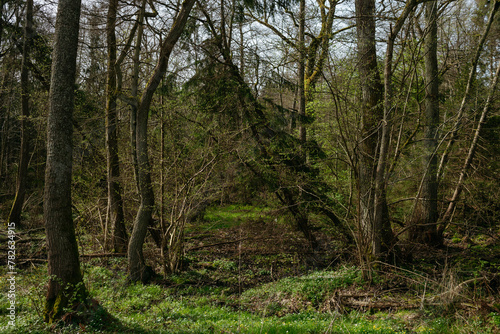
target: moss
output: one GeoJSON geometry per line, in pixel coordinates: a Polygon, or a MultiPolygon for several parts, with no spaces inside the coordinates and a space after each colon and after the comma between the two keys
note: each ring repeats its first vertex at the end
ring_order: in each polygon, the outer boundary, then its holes
{"type": "Polygon", "coordinates": [[[77,284],[76,287],[71,288],[72,284],[68,284],[65,288],[60,288],[59,291],[55,297],[47,299],[45,305],[43,315],[45,323],[51,324],[59,320],[64,318],[66,311],[70,309],[76,309],[80,305],[86,303],[87,299],[87,292],[83,284],[77,284]]]}
{"type": "Polygon", "coordinates": [[[47,299],[44,311],[44,321],[49,324],[53,324],[54,320],[59,319],[62,315],[66,303],[67,306],[67,299],[61,291],[55,298],[47,299]]]}

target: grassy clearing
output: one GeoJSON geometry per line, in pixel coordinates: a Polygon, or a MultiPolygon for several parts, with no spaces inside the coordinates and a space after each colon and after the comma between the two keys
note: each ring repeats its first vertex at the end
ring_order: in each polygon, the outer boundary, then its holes
{"type": "MultiPolygon", "coordinates": [[[[203,220],[189,226],[186,236],[186,253],[181,271],[165,278],[159,277],[150,285],[127,284],[125,270],[127,263],[125,258],[84,259],[82,265],[85,283],[91,295],[104,307],[96,310],[87,326],[49,327],[42,322],[47,271],[46,265],[24,265],[17,274],[17,325],[15,329],[7,327],[7,301],[5,293],[0,295],[0,333],[202,333],[400,333],[487,334],[500,332],[500,300],[495,292],[500,284],[498,245],[490,239],[478,239],[467,245],[462,237],[457,247],[435,252],[414,252],[415,259],[403,268],[379,265],[370,283],[363,279],[361,270],[348,261],[339,261],[323,271],[308,265],[302,237],[267,209],[241,205],[233,205],[222,208],[208,208],[203,220]]],[[[99,252],[98,244],[91,241],[96,237],[86,233],[86,240],[80,239],[80,246],[85,254],[99,252]]],[[[38,241],[19,251],[35,258],[44,246],[38,241]]],[[[155,264],[154,259],[159,257],[153,244],[147,243],[146,250],[150,263],[155,264]]],[[[328,241],[331,253],[340,252],[334,242],[328,241]]],[[[7,281],[0,280],[0,291],[7,291],[7,281]]],[[[0,265],[0,278],[5,278],[5,267],[0,265]]],[[[33,237],[37,240],[44,240],[42,234],[33,237]]]]}
{"type": "MultiPolygon", "coordinates": [[[[235,295],[225,296],[223,289],[200,287],[191,290],[191,294],[179,294],[178,289],[158,284],[143,285],[137,284],[127,285],[124,273],[109,266],[105,268],[88,262],[84,267],[86,284],[92,296],[115,318],[112,322],[102,314],[96,313],[86,327],[77,326],[48,328],[41,320],[43,305],[44,286],[47,278],[45,265],[24,270],[18,274],[18,296],[17,325],[15,330],[6,327],[7,319],[2,315],[0,326],[0,333],[44,333],[48,332],[65,333],[267,333],[455,333],[495,333],[500,324],[500,315],[493,313],[485,316],[439,315],[438,310],[430,308],[423,310],[397,310],[381,312],[362,311],[346,308],[341,312],[321,310],[325,302],[341,289],[355,291],[362,289],[364,284],[356,267],[344,267],[334,271],[319,271],[303,277],[287,278],[245,291],[241,296],[235,295]]],[[[1,315],[6,313],[6,299],[1,297],[1,315]]],[[[0,288],[5,291],[6,283],[2,281],[0,288]]]]}
{"type": "Polygon", "coordinates": [[[249,205],[232,204],[222,207],[210,207],[206,209],[202,223],[198,222],[187,228],[189,233],[196,230],[205,232],[238,226],[240,224],[245,221],[252,220],[265,219],[270,210],[269,208],[249,205]]]}

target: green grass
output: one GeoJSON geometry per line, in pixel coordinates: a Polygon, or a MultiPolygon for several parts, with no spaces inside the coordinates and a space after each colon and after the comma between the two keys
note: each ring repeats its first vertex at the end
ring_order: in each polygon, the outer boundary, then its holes
{"type": "MultiPolygon", "coordinates": [[[[83,267],[86,284],[92,296],[114,317],[115,321],[103,320],[103,314],[96,313],[85,329],[85,333],[266,333],[409,333],[495,333],[500,323],[500,315],[493,313],[484,318],[478,316],[462,317],[444,316],[437,313],[416,310],[372,313],[362,313],[351,309],[344,314],[321,311],[321,304],[337,289],[353,289],[363,285],[359,270],[354,267],[343,267],[338,270],[317,272],[301,277],[287,278],[248,290],[241,295],[223,296],[220,289],[207,289],[203,294],[179,295],[174,289],[155,284],[145,285],[137,284],[127,285],[125,274],[117,263],[114,269],[86,263],[83,267]],[[284,300],[293,300],[297,307],[293,310],[284,308],[284,300]],[[272,312],[271,303],[275,303],[278,312],[272,312]]],[[[48,328],[41,320],[44,298],[44,287],[47,279],[45,265],[37,268],[19,271],[17,295],[19,304],[16,329],[8,328],[5,314],[7,301],[4,295],[0,299],[0,333],[84,333],[80,326],[48,328]]],[[[231,263],[222,261],[216,265],[231,270],[231,263]]],[[[1,279],[0,288],[5,292],[6,282],[1,279]]]]}
{"type": "Polygon", "coordinates": [[[244,221],[262,219],[266,219],[266,216],[271,209],[249,205],[233,204],[222,207],[211,207],[207,209],[203,218],[203,222],[197,224],[197,228],[207,231],[217,230],[223,228],[228,228],[237,226],[244,221]]]}
{"type": "Polygon", "coordinates": [[[361,271],[353,267],[345,267],[336,271],[328,271],[314,272],[306,276],[285,278],[278,281],[266,284],[244,292],[241,297],[242,302],[249,308],[256,312],[260,312],[266,315],[280,315],[292,312],[302,311],[306,311],[319,308],[326,300],[334,294],[337,289],[351,287],[355,284],[363,283],[361,276],[361,271]]]}

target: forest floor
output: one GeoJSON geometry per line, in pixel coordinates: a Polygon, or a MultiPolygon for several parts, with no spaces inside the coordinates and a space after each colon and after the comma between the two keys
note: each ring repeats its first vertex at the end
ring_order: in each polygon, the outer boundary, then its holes
{"type": "MultiPolygon", "coordinates": [[[[320,254],[310,252],[305,240],[272,210],[250,206],[232,205],[207,210],[202,220],[186,227],[185,254],[178,272],[165,276],[158,274],[149,285],[128,284],[126,278],[126,258],[118,256],[92,256],[102,252],[102,241],[96,230],[86,226],[77,226],[84,280],[91,296],[102,306],[90,315],[86,324],[47,326],[42,320],[47,272],[43,228],[17,231],[16,326],[8,325],[8,293],[5,232],[1,233],[0,282],[0,333],[288,333],[500,333],[500,241],[498,235],[479,234],[465,237],[458,232],[448,236],[445,247],[438,249],[423,248],[417,245],[406,245],[405,252],[412,255],[403,262],[394,264],[374,263],[370,279],[363,278],[363,271],[357,263],[355,248],[345,248],[335,234],[322,232],[319,228],[315,232],[324,247],[320,254]]],[[[149,239],[145,247],[145,256],[157,273],[161,272],[159,250],[149,239]]]]}

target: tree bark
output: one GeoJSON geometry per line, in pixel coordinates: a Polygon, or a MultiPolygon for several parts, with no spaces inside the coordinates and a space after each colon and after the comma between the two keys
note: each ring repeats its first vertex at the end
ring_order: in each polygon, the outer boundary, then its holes
{"type": "Polygon", "coordinates": [[[4,6],[6,2],[6,0],[0,0],[0,47],[2,44],[2,40],[4,27],[3,16],[3,12],[4,6]]]}
{"type": "Polygon", "coordinates": [[[117,51],[116,38],[115,34],[118,0],[110,0],[109,4],[107,20],[107,28],[108,68],[107,76],[106,109],[106,142],[107,164],[108,201],[106,219],[106,226],[111,225],[113,232],[112,239],[114,251],[118,253],[126,252],[127,248],[128,238],[124,222],[124,218],[123,203],[121,193],[119,157],[117,130],[118,125],[117,108],[117,92],[116,69],[117,51]]]}
{"type": "Polygon", "coordinates": [[[438,96],[439,92],[437,50],[437,1],[431,1],[424,4],[425,8],[426,33],[424,37],[425,87],[426,87],[424,124],[423,157],[423,167],[424,173],[421,198],[421,216],[420,223],[414,229],[412,239],[429,245],[438,245],[442,243],[437,233],[437,228],[436,224],[438,217],[438,209],[437,205],[438,191],[437,174],[438,164],[436,152],[438,145],[437,131],[439,124],[439,100],[438,96]]]}
{"type": "Polygon", "coordinates": [[[137,21],[138,26],[137,31],[136,42],[132,59],[133,59],[133,67],[131,87],[131,96],[134,102],[130,106],[130,125],[131,147],[131,151],[134,174],[138,190],[140,193],[139,186],[140,183],[139,178],[139,169],[137,153],[137,128],[138,96],[139,76],[140,64],[140,59],[141,45],[143,37],[144,25],[144,19],[146,7],[146,0],[143,0],[141,6],[138,16],[137,21]]]}
{"type": "Polygon", "coordinates": [[[152,75],[142,95],[137,114],[136,141],[138,168],[139,190],[141,198],[141,202],[134,223],[133,229],[129,243],[128,255],[129,265],[129,279],[132,281],[147,281],[151,273],[146,266],[142,250],[148,227],[152,219],[152,214],[154,203],[154,195],[151,182],[151,173],[148,155],[147,134],[147,128],[149,111],[154,94],[166,72],[170,55],[183,30],[195,1],[196,0],[185,0],[182,5],[176,18],[161,47],[159,59],[152,75]]]}
{"type": "Polygon", "coordinates": [[[32,127],[30,117],[30,108],[29,69],[29,65],[30,48],[32,41],[33,33],[32,29],[33,21],[33,0],[27,0],[26,4],[25,23],[23,49],[21,71],[21,138],[20,159],[17,177],[16,192],[15,198],[9,216],[9,222],[14,222],[18,228],[21,226],[21,217],[22,209],[26,192],[28,174],[29,156],[31,148],[32,127]]]}
{"type": "Polygon", "coordinates": [[[375,237],[375,241],[373,244],[373,250],[376,255],[383,252],[393,252],[395,242],[390,220],[387,202],[387,185],[388,181],[387,170],[387,164],[390,142],[390,130],[392,126],[393,101],[392,70],[393,63],[394,43],[406,19],[413,10],[417,4],[417,0],[408,0],[401,15],[396,21],[394,27],[390,27],[389,35],[387,39],[387,44],[384,65],[384,98],[383,117],[381,121],[380,132],[379,152],[375,175],[375,221],[374,225],[375,237]]]}
{"type": "Polygon", "coordinates": [[[375,228],[375,179],[376,163],[378,156],[377,148],[380,138],[379,122],[383,119],[383,88],[377,62],[375,40],[375,22],[374,18],[375,0],[356,0],[355,4],[356,8],[358,63],[362,94],[361,101],[361,138],[358,155],[359,167],[358,175],[359,201],[359,219],[361,232],[366,242],[371,245],[374,255],[378,253],[379,240],[377,240],[375,228]]]}
{"type": "Polygon", "coordinates": [[[49,96],[50,108],[48,118],[47,157],[45,178],[44,211],[48,257],[48,269],[49,279],[44,316],[45,321],[51,323],[60,318],[65,308],[79,302],[85,298],[87,293],[83,282],[79,264],[78,249],[72,216],[71,193],[72,167],[72,146],[74,98],[74,92],[81,0],[60,0],[58,4],[52,62],[51,84],[49,96]]]}
{"type": "MultiPolygon", "coordinates": [[[[306,126],[305,128],[306,108],[305,76],[306,59],[305,40],[305,0],[300,0],[299,17],[299,33],[297,46],[299,58],[298,63],[298,97],[299,99],[298,104],[299,126],[299,138],[303,146],[307,139],[306,126]]],[[[306,156],[305,152],[302,152],[304,157],[306,156]]]]}

